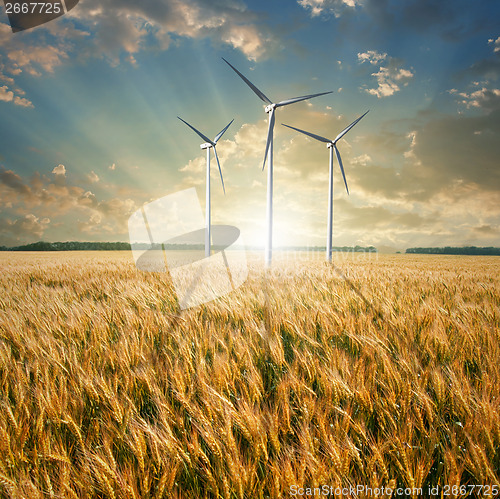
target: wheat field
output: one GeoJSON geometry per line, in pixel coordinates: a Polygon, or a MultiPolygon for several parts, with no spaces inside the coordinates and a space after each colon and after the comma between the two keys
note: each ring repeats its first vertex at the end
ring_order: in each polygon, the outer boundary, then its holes
{"type": "Polygon", "coordinates": [[[455,257],[419,255],[335,255],[336,267],[315,258],[279,258],[269,273],[263,270],[259,254],[250,257],[249,279],[235,292],[210,303],[180,312],[168,275],[137,271],[128,252],[5,253],[0,253],[0,496],[8,498],[288,498],[299,490],[355,486],[423,489],[423,497],[430,486],[450,486],[450,497],[466,497],[456,485],[500,484],[500,259],[496,257],[455,257]]]}

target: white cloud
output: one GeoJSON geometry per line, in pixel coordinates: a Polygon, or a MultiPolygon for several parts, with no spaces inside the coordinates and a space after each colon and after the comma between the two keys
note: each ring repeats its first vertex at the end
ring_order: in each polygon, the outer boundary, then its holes
{"type": "Polygon", "coordinates": [[[335,15],[335,17],[339,17],[346,8],[354,8],[359,5],[361,5],[361,0],[298,0],[298,4],[304,8],[310,10],[312,18],[324,14],[330,13],[335,15]]]}
{"type": "Polygon", "coordinates": [[[65,176],[66,174],[66,169],[64,165],[60,164],[58,166],[54,167],[54,168],[52,171],[53,174],[58,175],[65,176]]]}
{"type": "Polygon", "coordinates": [[[252,60],[256,60],[264,55],[269,44],[273,40],[269,37],[263,39],[262,34],[255,26],[231,26],[228,31],[227,35],[224,36],[224,41],[243,52],[248,59],[252,60]]]}
{"type": "Polygon", "coordinates": [[[378,65],[379,63],[384,61],[387,57],[387,53],[380,53],[374,50],[369,50],[367,51],[362,53],[358,53],[357,55],[358,57],[358,61],[362,63],[364,62],[368,62],[374,65],[378,65]]]}
{"type": "Polygon", "coordinates": [[[489,110],[491,109],[500,107],[500,89],[494,89],[496,88],[489,89],[483,86],[482,88],[471,92],[460,92],[456,89],[449,90],[449,94],[455,95],[459,98],[459,102],[468,108],[485,109],[489,110]]]}
{"type": "Polygon", "coordinates": [[[96,183],[100,181],[100,177],[93,171],[91,171],[91,172],[87,177],[91,183],[96,183]]]}
{"type": "Polygon", "coordinates": [[[66,53],[62,48],[48,45],[50,46],[31,46],[26,48],[11,50],[7,56],[11,63],[15,67],[26,71],[30,74],[37,76],[41,75],[40,70],[51,73],[55,70],[53,69],[63,63],[62,62],[70,56],[66,53]]]}
{"type": "Polygon", "coordinates": [[[368,164],[368,163],[372,161],[371,157],[367,154],[365,153],[352,159],[352,163],[357,164],[363,165],[363,166],[368,164]]]}
{"type": "Polygon", "coordinates": [[[411,70],[399,67],[402,63],[401,60],[389,56],[385,53],[380,53],[374,50],[358,53],[358,61],[362,64],[366,62],[376,66],[383,62],[385,66],[380,66],[378,71],[370,75],[376,77],[377,87],[365,89],[366,92],[379,98],[391,96],[401,90],[401,85],[405,87],[415,74],[411,70]]]}
{"type": "Polygon", "coordinates": [[[11,86],[13,86],[15,82],[14,79],[8,76],[1,73],[0,74],[0,80],[6,83],[11,86]]]}
{"type": "Polygon", "coordinates": [[[179,169],[179,171],[183,172],[194,173],[200,173],[204,171],[206,166],[206,160],[204,156],[199,156],[193,160],[189,160],[188,164],[179,169]]]}
{"type": "MultiPolygon", "coordinates": [[[[0,87],[0,101],[12,102],[17,105],[24,107],[34,107],[31,101],[25,98],[20,97],[14,94],[14,92],[10,90],[5,84],[4,86],[0,87]]],[[[20,92],[23,93],[25,92],[20,92]]]]}
{"type": "Polygon", "coordinates": [[[13,92],[9,90],[7,86],[2,86],[4,87],[0,87],[0,101],[4,101],[9,102],[13,100],[14,96],[13,92]]]}
{"type": "Polygon", "coordinates": [[[25,98],[22,98],[18,96],[15,96],[14,100],[14,104],[24,107],[29,107],[33,108],[34,106],[32,102],[25,98]]]}
{"type": "Polygon", "coordinates": [[[494,47],[494,52],[500,52],[500,38],[499,36],[496,40],[494,39],[490,39],[489,38],[488,43],[493,45],[494,47]]]}

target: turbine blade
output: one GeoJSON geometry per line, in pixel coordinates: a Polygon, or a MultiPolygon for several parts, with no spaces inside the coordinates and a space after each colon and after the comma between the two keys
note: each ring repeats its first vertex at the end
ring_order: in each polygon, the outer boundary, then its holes
{"type": "Polygon", "coordinates": [[[369,111],[368,109],[363,115],[358,118],[347,127],[341,132],[340,132],[334,140],[333,142],[335,143],[336,142],[341,138],[355,126],[369,111]]]}
{"type": "Polygon", "coordinates": [[[221,180],[224,193],[225,195],[225,189],[223,177],[219,160],[218,156],[215,145],[213,148],[214,152],[217,162],[220,175],[221,180]]]}
{"type": "Polygon", "coordinates": [[[214,143],[215,145],[218,141],[229,127],[232,123],[234,120],[234,119],[220,132],[219,133],[214,139],[214,143]]]}
{"type": "Polygon", "coordinates": [[[241,78],[254,92],[261,100],[269,104],[272,104],[271,100],[261,91],[253,84],[241,73],[225,59],[223,58],[222,58],[241,78]]]}
{"type": "Polygon", "coordinates": [[[327,143],[331,143],[332,142],[331,140],[315,134],[290,126],[282,123],[283,126],[290,128],[304,134],[313,138],[319,141],[327,143]]]}
{"type": "Polygon", "coordinates": [[[178,116],[178,119],[185,123],[185,124],[189,127],[199,136],[206,142],[211,144],[214,145],[214,142],[213,142],[207,137],[191,125],[184,120],[178,116]]]}
{"type": "Polygon", "coordinates": [[[341,171],[344,181],[346,187],[347,193],[349,196],[349,192],[348,188],[345,174],[340,154],[335,144],[334,143],[334,147],[336,154],[337,158],[341,171]]]}
{"type": "Polygon", "coordinates": [[[267,158],[270,145],[273,139],[273,134],[275,122],[275,111],[273,108],[270,112],[271,115],[269,124],[268,133],[265,152],[264,160],[262,169],[264,169],[267,158]]]}
{"type": "Polygon", "coordinates": [[[324,95],[332,93],[332,91],[327,91],[329,92],[325,92],[316,94],[312,94],[304,96],[288,99],[280,102],[276,104],[276,107],[280,107],[294,103],[305,100],[324,95]]]}

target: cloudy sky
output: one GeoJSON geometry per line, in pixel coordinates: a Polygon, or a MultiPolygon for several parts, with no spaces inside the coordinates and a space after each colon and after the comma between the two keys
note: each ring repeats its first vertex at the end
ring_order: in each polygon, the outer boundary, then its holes
{"type": "Polygon", "coordinates": [[[239,226],[248,245],[263,243],[267,173],[261,170],[268,124],[263,103],[220,58],[227,59],[274,101],[328,90],[334,93],[279,109],[275,137],[275,245],[322,245],[326,244],[328,157],[326,146],[281,126],[281,122],[330,138],[367,110],[371,112],[339,142],[350,191],[348,197],[336,165],[334,244],[389,246],[399,249],[414,246],[471,245],[500,246],[500,3],[495,0],[173,0],[83,0],[67,15],[32,30],[12,34],[4,8],[0,9],[0,245],[8,246],[40,240],[128,241],[127,218],[145,203],[194,185],[204,207],[205,159],[198,137],[176,118],[180,116],[212,138],[234,117],[234,122],[217,145],[227,190],[225,197],[213,162],[213,222],[239,226]]]}

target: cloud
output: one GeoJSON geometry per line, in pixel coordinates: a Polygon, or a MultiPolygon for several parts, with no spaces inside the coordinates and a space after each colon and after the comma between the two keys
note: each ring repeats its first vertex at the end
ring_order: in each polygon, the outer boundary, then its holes
{"type": "Polygon", "coordinates": [[[209,39],[215,47],[225,45],[241,51],[249,60],[261,60],[282,49],[277,37],[271,28],[241,1],[177,0],[144,0],[140,2],[113,0],[102,2],[98,0],[86,0],[62,18],[39,27],[36,32],[23,36],[13,37],[9,26],[0,22],[0,81],[8,85],[0,88],[0,99],[24,107],[35,107],[21,90],[14,88],[16,76],[25,73],[35,76],[53,72],[66,62],[77,57],[81,60],[92,58],[103,58],[115,66],[124,61],[134,66],[138,64],[137,54],[146,50],[168,50],[173,36],[177,43],[183,38],[198,39],[209,39]]]}
{"type": "MultiPolygon", "coordinates": [[[[467,70],[460,72],[457,76],[458,82],[465,77],[471,78],[470,82],[462,91],[455,88],[448,90],[448,93],[455,97],[458,103],[468,109],[472,109],[481,111],[485,113],[500,109],[500,89],[497,82],[500,78],[500,36],[496,40],[492,38],[488,40],[488,44],[493,45],[493,53],[490,57],[481,60],[470,66],[467,70]]],[[[478,129],[477,134],[482,133],[478,129]]]]}
{"type": "Polygon", "coordinates": [[[37,45],[22,49],[12,50],[8,52],[7,57],[14,67],[21,69],[36,77],[41,75],[40,69],[51,74],[56,67],[62,64],[63,60],[70,56],[62,48],[55,46],[38,46],[37,45]]]}
{"type": "Polygon", "coordinates": [[[263,39],[263,33],[254,26],[229,26],[223,35],[223,40],[234,48],[238,49],[250,60],[256,60],[262,58],[265,54],[270,43],[272,46],[273,42],[272,38],[268,33],[263,39]]]}
{"type": "Polygon", "coordinates": [[[482,225],[474,228],[473,230],[481,236],[485,236],[495,238],[499,238],[500,236],[500,230],[499,226],[486,225],[482,225]]]}
{"type": "Polygon", "coordinates": [[[0,218],[0,236],[3,245],[13,246],[20,243],[33,242],[42,238],[50,223],[51,222],[49,218],[40,218],[31,213],[17,219],[5,218],[0,218]]]}
{"type": "Polygon", "coordinates": [[[184,172],[200,174],[201,173],[205,170],[206,166],[206,160],[204,156],[199,156],[193,160],[189,160],[188,164],[179,169],[180,172],[184,172]]]}
{"type": "Polygon", "coordinates": [[[500,52],[496,52],[491,56],[480,60],[471,65],[470,67],[460,73],[458,76],[467,77],[467,76],[484,81],[495,81],[500,79],[500,52]]]}
{"type": "Polygon", "coordinates": [[[87,175],[88,180],[92,183],[96,183],[100,181],[100,177],[93,171],[91,171],[90,174],[87,175]]]}
{"type": "Polygon", "coordinates": [[[390,227],[393,230],[402,230],[417,229],[421,230],[424,227],[429,227],[435,225],[437,220],[435,215],[426,217],[414,212],[400,212],[394,211],[383,206],[369,206],[357,207],[343,200],[338,200],[337,205],[341,206],[345,225],[353,229],[365,229],[369,227],[372,231],[374,228],[381,229],[390,227]]]}
{"type": "Polygon", "coordinates": [[[434,180],[441,189],[446,189],[453,181],[469,184],[475,184],[485,191],[495,190],[500,192],[500,171],[498,167],[498,157],[500,157],[500,146],[498,139],[500,132],[500,110],[495,110],[484,116],[448,116],[438,117],[428,122],[418,130],[416,143],[412,151],[420,163],[435,171],[434,180]]]}
{"type": "Polygon", "coordinates": [[[32,102],[25,98],[22,98],[18,96],[15,96],[14,99],[14,104],[24,107],[31,108],[35,107],[34,106],[32,102]]]}
{"type": "Polygon", "coordinates": [[[24,183],[22,178],[11,170],[7,170],[3,167],[1,167],[0,172],[0,183],[16,192],[21,195],[29,195],[31,192],[31,188],[24,183]]]}
{"type": "Polygon", "coordinates": [[[24,97],[25,92],[16,86],[15,77],[24,72],[34,76],[41,76],[42,72],[51,73],[69,57],[67,43],[61,39],[61,34],[50,42],[29,42],[30,38],[26,37],[20,39],[12,36],[10,29],[6,24],[0,23],[0,45],[2,49],[0,53],[0,80],[8,84],[10,89],[5,86],[0,88],[0,100],[5,100],[22,107],[33,108],[33,104],[28,98],[24,97]]]}
{"type": "MultiPolygon", "coordinates": [[[[488,9],[477,8],[468,0],[406,0],[402,2],[383,0],[360,0],[355,2],[366,16],[367,20],[366,30],[371,30],[376,39],[380,37],[380,33],[396,29],[402,33],[414,32],[420,34],[432,33],[448,41],[462,41],[475,34],[479,28],[489,25],[493,28],[494,24],[488,9]],[[467,23],[463,22],[463,13],[467,15],[467,23]]],[[[349,11],[343,12],[350,15],[349,11]]]]}
{"type": "Polygon", "coordinates": [[[24,107],[33,107],[32,102],[27,99],[18,96],[6,86],[0,87],[0,101],[12,102],[17,105],[24,107]]]}
{"type": "Polygon", "coordinates": [[[352,163],[355,164],[366,165],[372,161],[371,157],[367,154],[365,153],[352,159],[352,163]]]}
{"type": "Polygon", "coordinates": [[[430,114],[425,121],[415,120],[411,125],[413,129],[406,137],[396,141],[392,134],[381,132],[366,135],[362,142],[372,159],[364,164],[358,160],[343,161],[349,165],[349,176],[353,192],[362,192],[367,198],[391,205],[413,209],[417,207],[420,213],[430,209],[440,213],[447,213],[447,217],[454,220],[462,216],[471,218],[471,225],[481,225],[477,223],[485,217],[500,218],[500,206],[497,201],[500,191],[500,171],[498,167],[500,148],[497,138],[500,131],[500,109],[480,116],[430,114]],[[403,152],[400,145],[406,143],[406,148],[403,152]]]}
{"type": "Polygon", "coordinates": [[[358,53],[357,55],[359,63],[360,62],[368,62],[374,65],[377,65],[387,59],[387,53],[380,53],[374,50],[370,50],[363,53],[358,53]]]}
{"type": "Polygon", "coordinates": [[[358,61],[362,64],[366,62],[376,66],[384,62],[385,66],[380,66],[377,72],[371,74],[376,78],[378,86],[374,88],[365,89],[366,92],[379,98],[388,97],[401,90],[401,85],[406,86],[415,74],[410,70],[399,67],[403,62],[399,59],[390,57],[385,53],[380,53],[374,50],[370,50],[366,52],[358,53],[358,61]]]}
{"type": "MultiPolygon", "coordinates": [[[[36,173],[27,180],[11,170],[0,168],[0,245],[14,245],[39,239],[48,233],[53,234],[56,227],[59,241],[71,237],[82,237],[81,233],[92,234],[94,239],[117,239],[125,240],[127,232],[127,220],[131,213],[136,210],[139,203],[125,195],[114,197],[108,193],[111,186],[106,186],[106,192],[98,195],[77,185],[67,185],[65,175],[54,173],[55,179],[36,173]],[[81,232],[75,234],[75,228],[81,232]]],[[[64,165],[59,165],[53,169],[62,172],[64,165]]]]}
{"type": "Polygon", "coordinates": [[[57,175],[66,176],[66,169],[64,165],[60,164],[58,166],[54,167],[54,168],[52,171],[53,174],[57,175]]]}
{"type": "Polygon", "coordinates": [[[137,2],[113,0],[103,3],[96,0],[88,0],[83,7],[70,12],[70,16],[78,17],[78,21],[91,28],[95,35],[94,56],[100,52],[103,56],[117,62],[121,53],[135,54],[146,47],[152,38],[160,50],[165,50],[170,46],[172,35],[195,39],[208,38],[215,44],[227,44],[242,51],[247,58],[254,60],[264,57],[276,47],[277,43],[271,30],[258,20],[257,15],[248,9],[242,1],[225,1],[211,2],[207,0],[189,0],[182,2],[171,0],[156,1],[148,0],[137,2]]]}
{"type": "Polygon", "coordinates": [[[13,92],[9,90],[7,86],[2,86],[4,87],[0,87],[0,101],[4,101],[9,102],[13,100],[14,96],[13,92]]]}
{"type": "Polygon", "coordinates": [[[493,45],[495,53],[500,52],[500,38],[499,36],[496,40],[494,39],[490,39],[489,38],[488,43],[493,45]]]}
{"type": "Polygon", "coordinates": [[[362,4],[361,0],[298,0],[298,4],[310,11],[311,16],[314,17],[324,14],[332,14],[338,17],[348,8],[352,9],[362,4]]]}
{"type": "Polygon", "coordinates": [[[489,89],[485,87],[469,92],[459,92],[455,89],[451,89],[449,92],[460,98],[459,102],[463,104],[468,108],[474,108],[490,110],[500,108],[500,89],[493,88],[489,89]]]}

